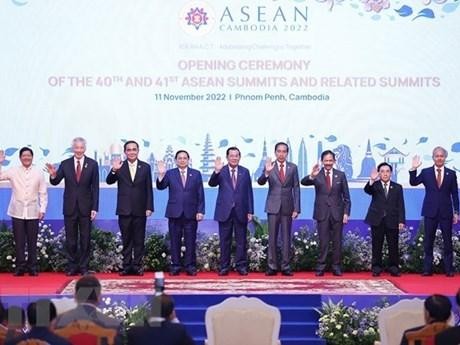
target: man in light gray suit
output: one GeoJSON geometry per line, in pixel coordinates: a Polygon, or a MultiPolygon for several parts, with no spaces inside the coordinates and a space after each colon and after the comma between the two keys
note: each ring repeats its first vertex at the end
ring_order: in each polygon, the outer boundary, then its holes
{"type": "Polygon", "coordinates": [[[301,184],[307,186],[314,185],[316,193],[313,218],[317,221],[317,226],[320,244],[320,254],[317,267],[316,276],[323,276],[326,266],[326,261],[328,253],[329,242],[332,241],[333,250],[332,259],[332,271],[335,276],[341,276],[342,231],[343,225],[347,223],[350,212],[351,204],[347,180],[344,172],[334,169],[335,159],[335,153],[329,150],[325,150],[321,155],[321,159],[323,167],[321,170],[319,164],[315,164],[310,175],[306,176],[301,180],[301,184]]]}
{"type": "Polygon", "coordinates": [[[275,146],[275,151],[276,161],[272,164],[271,157],[267,158],[263,174],[258,179],[258,185],[264,185],[268,180],[269,188],[265,208],[268,218],[269,243],[268,250],[268,268],[266,275],[271,276],[276,275],[278,270],[277,253],[277,241],[279,232],[281,231],[282,246],[281,251],[282,255],[281,270],[282,274],[286,276],[293,276],[290,266],[291,248],[291,234],[292,220],[296,218],[300,212],[300,190],[297,166],[295,164],[285,161],[289,151],[288,145],[283,142],[278,142],[275,146]]]}

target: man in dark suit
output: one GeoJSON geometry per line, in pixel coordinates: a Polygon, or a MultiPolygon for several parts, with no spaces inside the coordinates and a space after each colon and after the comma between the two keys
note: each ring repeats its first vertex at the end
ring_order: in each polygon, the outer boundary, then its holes
{"type": "Polygon", "coordinates": [[[382,269],[382,252],[384,240],[386,238],[389,251],[389,271],[392,276],[399,276],[399,245],[398,247],[399,231],[404,230],[405,218],[405,210],[403,194],[403,189],[401,185],[390,180],[392,173],[392,166],[385,162],[378,165],[377,170],[375,168],[371,174],[370,179],[364,187],[364,191],[373,197],[364,221],[371,226],[372,236],[372,272],[374,277],[380,276],[382,269]]]}
{"type": "MultiPolygon", "coordinates": [[[[429,296],[425,301],[424,304],[424,311],[425,325],[423,325],[406,330],[403,335],[401,340],[400,345],[408,345],[408,341],[406,337],[406,333],[413,331],[417,331],[421,329],[427,325],[432,323],[439,322],[447,323],[451,315],[451,308],[452,306],[450,300],[445,296],[437,294],[429,296]]],[[[416,345],[421,344],[416,342],[416,345]]],[[[443,342],[442,345],[446,345],[443,342]]]]}
{"type": "Polygon", "coordinates": [[[191,345],[195,344],[183,325],[174,321],[176,318],[174,307],[174,302],[171,297],[165,294],[161,294],[153,297],[151,304],[151,312],[146,324],[142,326],[134,326],[129,329],[127,334],[128,344],[133,345],[141,345],[153,343],[164,345],[191,345]]]}
{"type": "Polygon", "coordinates": [[[277,241],[280,229],[281,231],[282,246],[281,251],[282,256],[281,269],[282,274],[286,276],[293,276],[290,266],[291,250],[291,231],[293,218],[295,220],[300,212],[300,189],[297,165],[286,161],[289,150],[288,144],[279,141],[275,146],[275,151],[276,161],[272,164],[271,157],[267,158],[264,171],[258,179],[259,185],[264,185],[268,180],[269,188],[265,206],[265,210],[268,216],[269,237],[268,254],[268,268],[266,275],[271,276],[276,275],[278,270],[277,249],[277,241]]]}
{"type": "Polygon", "coordinates": [[[432,276],[433,251],[433,247],[437,229],[439,225],[442,232],[444,247],[443,260],[446,277],[454,277],[452,238],[452,224],[456,224],[458,220],[459,206],[459,201],[457,179],[455,171],[445,167],[445,161],[447,157],[447,151],[441,147],[436,147],[433,151],[433,156],[434,166],[423,169],[417,177],[417,170],[422,164],[419,156],[415,156],[412,161],[412,167],[409,172],[410,176],[409,182],[413,187],[422,184],[425,186],[425,196],[422,208],[422,215],[424,218],[424,261],[423,276],[432,276]]]}
{"type": "Polygon", "coordinates": [[[42,299],[29,304],[27,310],[27,318],[31,328],[29,332],[6,342],[5,345],[14,345],[30,339],[39,340],[55,345],[68,345],[72,344],[64,338],[57,335],[50,329],[51,323],[57,316],[56,308],[52,302],[48,299],[42,299]]]}
{"type": "Polygon", "coordinates": [[[247,275],[247,224],[252,218],[254,208],[253,203],[253,195],[251,178],[248,169],[238,164],[242,155],[237,147],[229,147],[226,152],[228,164],[225,167],[220,157],[216,158],[214,171],[208,183],[212,187],[219,186],[216,204],[214,219],[219,222],[220,254],[220,266],[219,275],[222,276],[228,275],[230,268],[230,256],[232,241],[232,234],[235,233],[236,251],[235,261],[236,269],[240,275],[247,275]]]}
{"type": "MultiPolygon", "coordinates": [[[[457,326],[449,328],[436,335],[435,340],[435,344],[438,345],[456,345],[460,344],[460,325],[457,325],[457,326]]],[[[456,301],[458,306],[460,307],[460,289],[459,289],[456,295],[456,301]]]]}
{"type": "Polygon", "coordinates": [[[90,239],[91,223],[97,215],[99,198],[99,169],[96,161],[84,155],[86,148],[86,140],[80,137],[76,137],[72,143],[72,148],[74,156],[66,160],[62,161],[57,171],[53,165],[47,164],[47,169],[50,175],[50,184],[57,185],[64,179],[65,183],[63,209],[65,230],[66,234],[66,250],[68,262],[66,270],[66,274],[70,276],[80,273],[87,275],[90,257],[90,239]],[[78,252],[78,239],[80,236],[80,252],[78,252]]]}
{"type": "Polygon", "coordinates": [[[121,232],[123,248],[122,252],[123,260],[123,267],[119,274],[123,276],[131,274],[143,276],[143,260],[145,245],[146,218],[152,215],[154,209],[151,168],[148,163],[138,160],[139,146],[137,142],[131,140],[124,143],[124,150],[127,160],[123,161],[116,159],[112,164],[112,168],[106,179],[108,185],[118,182],[117,205],[116,213],[119,218],[119,225],[121,232]]]}
{"type": "Polygon", "coordinates": [[[196,235],[198,222],[202,220],[205,212],[205,205],[203,183],[201,173],[197,170],[193,169],[189,167],[189,153],[184,150],[180,150],[175,153],[176,168],[166,171],[166,167],[163,161],[158,161],[158,177],[156,181],[157,189],[161,190],[169,188],[169,196],[165,215],[168,219],[169,232],[171,247],[171,262],[170,275],[178,275],[181,269],[180,257],[183,235],[186,249],[184,266],[187,274],[193,276],[197,275],[196,264],[196,235]]]}
{"type": "Polygon", "coordinates": [[[334,169],[335,159],[335,153],[329,150],[327,150],[321,153],[321,159],[323,167],[321,170],[319,164],[315,164],[310,175],[304,177],[301,181],[301,185],[314,185],[316,194],[315,198],[313,218],[317,221],[317,227],[319,236],[320,248],[320,254],[316,271],[316,276],[323,276],[326,266],[326,261],[328,253],[329,242],[332,241],[333,252],[332,253],[332,271],[334,276],[341,276],[342,234],[343,225],[347,223],[350,214],[351,202],[347,180],[344,172],[334,169]]]}
{"type": "Polygon", "coordinates": [[[99,280],[93,275],[86,275],[78,280],[75,286],[75,301],[77,302],[77,306],[73,309],[58,315],[55,321],[55,328],[57,329],[65,327],[74,321],[83,320],[91,321],[100,326],[107,328],[111,328],[117,330],[117,335],[115,341],[116,344],[121,344],[122,342],[121,332],[122,326],[120,321],[106,315],[97,309],[97,305],[101,302],[101,291],[102,289],[99,280]]]}

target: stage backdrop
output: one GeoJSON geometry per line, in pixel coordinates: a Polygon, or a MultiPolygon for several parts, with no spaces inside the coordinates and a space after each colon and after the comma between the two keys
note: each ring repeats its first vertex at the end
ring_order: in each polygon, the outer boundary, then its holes
{"type": "MultiPolygon", "coordinates": [[[[335,0],[177,1],[3,0],[0,6],[1,128],[0,144],[7,156],[3,170],[19,163],[17,149],[26,145],[35,149],[35,164],[57,163],[69,156],[72,137],[83,136],[88,140],[88,155],[97,159],[101,167],[101,219],[114,218],[116,190],[102,183],[109,170],[111,158],[121,155],[123,141],[134,139],[140,143],[141,158],[150,162],[154,173],[156,160],[163,159],[172,168],[174,151],[184,148],[190,152],[193,167],[200,169],[206,182],[212,172],[215,156],[224,156],[228,146],[237,145],[242,153],[241,164],[249,168],[255,179],[261,173],[265,156],[273,156],[273,145],[280,140],[290,144],[290,160],[298,164],[301,177],[308,174],[322,150],[331,149],[337,153],[339,168],[345,171],[352,188],[352,219],[364,218],[369,199],[361,190],[374,165],[386,160],[394,165],[396,180],[408,188],[408,172],[413,154],[421,155],[424,167],[431,165],[431,149],[440,144],[449,150],[449,167],[460,168],[459,98],[460,60],[460,0],[335,0]]],[[[418,219],[423,190],[405,188],[408,219],[418,219]]],[[[48,219],[61,219],[62,189],[51,188],[48,219]]],[[[302,218],[311,218],[314,193],[310,189],[302,188],[302,218]]],[[[156,211],[153,218],[162,219],[167,192],[155,191],[156,211]]],[[[5,219],[10,192],[6,183],[0,191],[0,219],[5,219]]],[[[212,219],[216,190],[206,189],[206,217],[212,219]]],[[[262,217],[266,188],[256,188],[256,213],[262,217]]]]}

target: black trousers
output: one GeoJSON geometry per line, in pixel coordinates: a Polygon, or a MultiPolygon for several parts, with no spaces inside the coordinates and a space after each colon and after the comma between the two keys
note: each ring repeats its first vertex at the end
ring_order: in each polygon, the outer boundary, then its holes
{"type": "Polygon", "coordinates": [[[247,269],[247,222],[241,223],[236,216],[234,209],[232,209],[229,218],[223,222],[219,222],[219,234],[220,256],[220,270],[229,270],[230,268],[231,249],[233,233],[235,234],[236,249],[235,262],[237,269],[247,269]]]}
{"type": "Polygon", "coordinates": [[[64,216],[64,221],[66,237],[66,241],[65,246],[68,263],[67,266],[67,271],[77,271],[79,270],[83,272],[88,270],[90,258],[90,246],[91,220],[89,215],[81,215],[77,205],[74,214],[68,216],[64,216]]]}
{"type": "Polygon", "coordinates": [[[122,242],[123,246],[122,253],[123,258],[122,269],[127,271],[132,270],[136,271],[143,268],[143,260],[145,249],[146,216],[119,215],[119,225],[121,232],[122,242]]]}
{"type": "Polygon", "coordinates": [[[383,267],[382,258],[382,251],[385,238],[387,242],[389,253],[388,268],[390,273],[395,273],[399,272],[399,228],[390,228],[385,225],[385,221],[383,219],[378,226],[371,226],[372,242],[372,271],[375,273],[380,273],[383,267]]]}
{"type": "Polygon", "coordinates": [[[342,232],[343,228],[343,219],[335,220],[331,215],[329,211],[325,219],[317,222],[317,226],[319,238],[320,252],[317,265],[317,270],[321,271],[325,270],[326,266],[326,262],[328,254],[330,242],[332,242],[332,269],[341,269],[342,245],[342,240],[343,236],[342,232]]]}
{"type": "Polygon", "coordinates": [[[433,249],[438,225],[442,232],[444,249],[443,254],[443,260],[445,273],[454,272],[453,261],[452,227],[452,218],[442,218],[438,216],[434,218],[428,217],[424,217],[424,266],[424,272],[432,272],[433,260],[433,249]]]}
{"type": "Polygon", "coordinates": [[[39,222],[38,219],[24,219],[12,218],[13,233],[15,245],[16,265],[16,271],[37,271],[37,244],[38,226],[39,222]],[[25,255],[26,243],[27,245],[27,262],[25,259],[25,255]]]}
{"type": "Polygon", "coordinates": [[[179,271],[181,267],[180,258],[182,243],[182,237],[184,237],[185,249],[184,265],[187,270],[196,269],[196,245],[197,223],[196,219],[188,219],[183,215],[178,218],[169,218],[168,221],[171,249],[171,270],[179,271]]]}

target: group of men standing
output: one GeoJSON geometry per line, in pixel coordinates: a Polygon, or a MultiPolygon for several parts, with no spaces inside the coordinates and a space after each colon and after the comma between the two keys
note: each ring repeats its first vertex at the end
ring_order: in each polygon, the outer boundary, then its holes
{"type": "MultiPolygon", "coordinates": [[[[274,276],[280,271],[282,275],[291,276],[291,224],[300,214],[300,184],[315,187],[315,195],[313,217],[317,223],[320,251],[316,272],[316,276],[324,276],[330,244],[332,244],[332,274],[341,277],[342,231],[350,216],[351,203],[348,185],[345,173],[335,168],[335,153],[327,149],[321,155],[321,164],[315,164],[309,175],[299,180],[297,165],[287,161],[289,147],[285,142],[275,144],[275,161],[268,157],[263,172],[257,181],[259,185],[269,184],[265,207],[268,221],[268,268],[265,275],[274,276]],[[281,262],[278,258],[279,241],[281,245],[281,262]]],[[[97,215],[99,200],[99,171],[97,162],[85,155],[86,141],[82,138],[75,138],[72,143],[73,156],[63,161],[57,169],[51,164],[46,164],[52,186],[65,182],[63,209],[66,239],[67,275],[87,274],[89,269],[91,224],[97,215]]],[[[204,217],[205,203],[202,175],[199,171],[189,167],[190,153],[180,149],[175,156],[176,168],[167,170],[164,161],[158,161],[157,190],[168,189],[169,196],[165,215],[168,219],[171,253],[170,275],[178,275],[183,268],[188,275],[196,276],[196,236],[198,224],[204,217]],[[181,262],[182,237],[185,244],[183,266],[181,262]]],[[[143,275],[143,263],[146,219],[154,212],[151,168],[149,164],[138,159],[139,144],[131,140],[124,143],[125,160],[115,159],[106,180],[107,184],[118,184],[116,212],[121,233],[123,262],[119,275],[143,275]]],[[[230,259],[233,235],[236,243],[235,268],[240,275],[248,275],[247,250],[247,226],[254,214],[254,204],[251,176],[248,169],[240,165],[241,153],[237,147],[229,147],[226,152],[227,165],[218,156],[208,186],[218,188],[214,219],[218,222],[220,243],[220,276],[228,275],[232,268],[230,259]]],[[[46,214],[47,194],[43,173],[32,165],[33,151],[27,147],[20,149],[21,166],[1,172],[4,155],[0,150],[0,180],[11,180],[12,194],[8,213],[12,218],[17,262],[15,275],[37,275],[36,250],[38,222],[46,214]],[[24,255],[26,241],[28,250],[27,263],[24,255]]],[[[445,274],[450,277],[454,275],[452,245],[452,224],[458,221],[459,202],[456,173],[444,166],[448,151],[438,146],[433,151],[434,166],[424,169],[417,177],[416,170],[421,164],[419,156],[414,157],[410,174],[410,185],[424,184],[426,191],[422,212],[425,222],[424,249],[425,253],[423,276],[432,275],[433,245],[438,225],[443,233],[445,274]]],[[[363,190],[373,197],[365,220],[372,228],[372,274],[378,277],[383,270],[382,250],[385,237],[389,248],[389,273],[394,276],[400,276],[398,243],[399,233],[405,226],[405,211],[402,185],[391,181],[392,165],[382,162],[373,171],[363,190]]]]}

